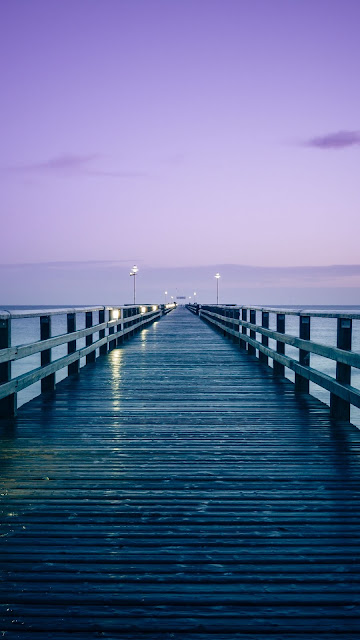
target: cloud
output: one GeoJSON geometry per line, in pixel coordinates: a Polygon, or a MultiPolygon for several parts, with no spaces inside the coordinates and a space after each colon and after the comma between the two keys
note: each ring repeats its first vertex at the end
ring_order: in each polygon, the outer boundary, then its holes
{"type": "Polygon", "coordinates": [[[257,288],[261,287],[270,288],[275,286],[292,287],[306,287],[310,289],[319,286],[328,287],[341,286],[345,287],[354,286],[360,286],[360,264],[346,265],[279,267],[268,267],[231,264],[216,264],[204,266],[183,267],[155,266],[145,264],[140,256],[111,260],[90,260],[0,264],[0,279],[6,280],[6,275],[13,271],[21,271],[30,273],[71,272],[74,276],[78,273],[87,273],[90,279],[94,277],[104,277],[104,271],[110,276],[119,277],[123,274],[128,275],[129,269],[134,264],[140,265],[141,277],[144,286],[159,282],[171,282],[175,286],[193,289],[193,283],[197,281],[197,288],[206,289],[213,280],[213,275],[216,271],[220,272],[222,277],[221,284],[222,288],[247,286],[257,288]]]}
{"type": "Polygon", "coordinates": [[[107,260],[91,260],[69,261],[36,262],[20,263],[0,263],[0,269],[32,269],[39,270],[43,269],[58,270],[88,269],[90,268],[103,269],[116,268],[125,264],[127,267],[131,264],[142,262],[139,258],[123,258],[125,259],[107,260]]]}
{"type": "Polygon", "coordinates": [[[136,171],[130,171],[104,170],[92,167],[93,162],[101,158],[100,154],[92,154],[82,155],[70,153],[65,153],[46,160],[46,161],[27,164],[10,166],[3,168],[4,171],[20,174],[27,174],[58,175],[62,176],[77,175],[100,177],[125,178],[138,178],[147,176],[146,172],[136,171]]]}
{"type": "Polygon", "coordinates": [[[117,178],[115,177],[126,178],[145,178],[150,176],[146,172],[138,171],[117,171],[95,170],[89,170],[85,172],[85,174],[91,176],[108,177],[112,177],[117,178]]]}
{"type": "Polygon", "coordinates": [[[311,147],[327,150],[328,149],[334,150],[339,149],[355,146],[360,146],[360,131],[338,131],[340,132],[331,133],[323,136],[315,137],[307,141],[304,145],[311,147]]]}
{"type": "Polygon", "coordinates": [[[34,163],[6,167],[7,170],[18,173],[39,172],[74,172],[83,171],[92,161],[98,157],[98,154],[79,155],[70,153],[65,153],[42,162],[34,163]]]}

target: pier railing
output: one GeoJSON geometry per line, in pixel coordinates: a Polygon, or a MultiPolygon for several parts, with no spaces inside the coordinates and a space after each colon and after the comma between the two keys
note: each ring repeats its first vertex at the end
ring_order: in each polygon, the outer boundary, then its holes
{"type": "Polygon", "coordinates": [[[139,330],[172,310],[176,305],[143,305],[133,306],[127,305],[115,307],[103,306],[28,311],[12,311],[0,310],[0,417],[15,415],[17,407],[17,393],[35,383],[41,380],[41,392],[55,390],[55,373],[67,367],[68,375],[78,374],[80,367],[80,359],[85,358],[86,364],[95,362],[97,355],[103,355],[139,330]],[[27,344],[12,346],[11,337],[12,320],[35,318],[39,319],[40,340],[27,344]],[[11,366],[12,362],[39,353],[41,366],[15,377],[12,376],[11,366]],[[67,323],[67,332],[60,335],[52,336],[52,322],[57,315],[66,315],[67,323]],[[67,345],[67,355],[53,360],[52,349],[61,345],[67,345]],[[85,314],[85,328],[76,329],[78,314],[85,314]],[[85,346],[79,348],[77,342],[81,339],[85,339],[85,346]],[[94,315],[98,311],[98,322],[94,323],[94,315]]]}
{"type": "Polygon", "coordinates": [[[360,408],[360,391],[351,385],[351,368],[360,369],[360,354],[352,351],[352,328],[353,320],[360,320],[360,314],[347,313],[288,310],[274,308],[188,304],[188,309],[219,329],[239,343],[240,348],[254,356],[258,355],[260,361],[265,364],[269,364],[269,357],[273,362],[273,371],[275,375],[285,376],[285,367],[295,372],[295,387],[297,391],[308,393],[310,381],[330,392],[330,408],[333,418],[350,421],[350,405],[360,408]],[[316,342],[311,340],[311,318],[337,318],[337,346],[335,347],[316,342]],[[336,361],[336,379],[310,366],[310,353],[336,361]],[[286,333],[286,316],[299,316],[299,337],[286,333]],[[285,354],[285,344],[298,348],[298,359],[285,354]],[[270,330],[269,325],[270,314],[276,314],[276,330],[270,330]],[[276,349],[269,347],[269,339],[276,340],[276,349]],[[255,335],[261,334],[261,342],[255,335]],[[257,323],[260,315],[262,323],[257,323]]]}

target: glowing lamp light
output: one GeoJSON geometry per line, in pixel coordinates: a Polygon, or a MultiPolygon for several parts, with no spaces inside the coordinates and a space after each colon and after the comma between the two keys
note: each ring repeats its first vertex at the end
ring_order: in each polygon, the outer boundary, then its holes
{"type": "Polygon", "coordinates": [[[155,311],[159,308],[158,307],[157,305],[153,305],[152,308],[153,311],[155,311]]]}
{"type": "Polygon", "coordinates": [[[147,310],[148,309],[144,306],[140,306],[142,307],[140,308],[141,314],[145,314],[147,310]]]}
{"type": "Polygon", "coordinates": [[[112,319],[114,320],[118,319],[120,314],[118,309],[113,309],[112,312],[112,319]]]}

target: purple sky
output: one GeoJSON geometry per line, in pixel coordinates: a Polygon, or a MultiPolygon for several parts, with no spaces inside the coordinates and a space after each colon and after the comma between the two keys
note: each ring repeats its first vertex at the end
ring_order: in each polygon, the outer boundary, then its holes
{"type": "Polygon", "coordinates": [[[146,268],[233,264],[265,266],[359,264],[360,191],[359,186],[360,146],[360,37],[360,2],[356,0],[214,0],[55,0],[6,0],[0,3],[1,143],[0,148],[1,264],[57,261],[120,260],[146,268]]]}

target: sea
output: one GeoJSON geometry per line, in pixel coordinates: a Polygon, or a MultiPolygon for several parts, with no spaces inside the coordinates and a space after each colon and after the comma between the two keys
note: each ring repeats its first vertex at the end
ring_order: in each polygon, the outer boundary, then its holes
{"type": "MultiPolygon", "coordinates": [[[[28,344],[40,339],[40,326],[39,317],[33,318],[16,318],[12,320],[12,346],[28,344]]],[[[311,322],[311,340],[320,343],[330,346],[336,346],[337,334],[337,318],[324,318],[312,317],[311,322]]],[[[346,306],[292,306],[291,310],[307,310],[311,316],[311,312],[360,313],[360,305],[346,306]]],[[[40,353],[12,362],[12,377],[28,372],[40,366],[40,353]]],[[[311,353],[311,367],[336,378],[336,363],[326,358],[311,353]]],[[[18,408],[40,394],[40,381],[18,393],[18,408]]],[[[67,321],[66,314],[60,313],[52,317],[52,337],[67,333],[67,321]]],[[[313,383],[310,383],[310,393],[326,404],[330,404],[330,393],[313,383]]],[[[360,353],[360,320],[353,320],[352,347],[353,352],[360,353]]],[[[291,335],[298,336],[299,316],[288,315],[286,319],[286,333],[291,335]]],[[[24,312],[43,309],[56,310],[63,307],[54,307],[5,306],[1,308],[11,312],[18,311],[24,312]]],[[[62,345],[52,349],[52,359],[55,360],[66,355],[67,351],[67,345],[62,345]]],[[[360,429],[360,409],[351,406],[351,421],[360,429]]],[[[360,370],[352,367],[352,384],[355,388],[360,389],[360,370]]],[[[289,345],[285,345],[285,354],[298,360],[298,349],[289,345]]],[[[85,328],[85,313],[79,312],[77,316],[77,329],[85,328]]],[[[67,376],[67,367],[55,373],[57,383],[67,376]]],[[[276,314],[270,314],[270,329],[276,329],[276,314]]],[[[295,373],[286,368],[286,376],[289,380],[294,381],[295,373]]],[[[85,347],[85,338],[77,340],[77,348],[85,347]]],[[[270,339],[268,344],[272,348],[276,348],[276,342],[270,339]]],[[[98,323],[98,312],[94,312],[94,324],[98,323]]],[[[289,307],[274,306],[272,308],[289,310],[289,307]]],[[[85,358],[81,358],[80,366],[85,366],[85,358]]],[[[98,338],[98,334],[94,334],[94,341],[98,338]]],[[[257,334],[257,339],[261,338],[260,334],[257,334]]]]}

